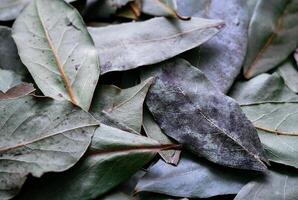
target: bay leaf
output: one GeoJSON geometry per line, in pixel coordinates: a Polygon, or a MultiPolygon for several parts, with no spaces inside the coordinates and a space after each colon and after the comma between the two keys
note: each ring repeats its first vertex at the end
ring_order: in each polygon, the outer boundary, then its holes
{"type": "Polygon", "coordinates": [[[194,198],[207,198],[220,195],[237,194],[244,185],[254,177],[252,174],[245,171],[225,168],[208,162],[203,159],[197,159],[188,154],[183,154],[178,166],[174,166],[167,164],[161,160],[148,169],[148,171],[143,178],[141,178],[137,185],[135,190],[138,192],[152,192],[170,195],[171,196],[194,198]]]}
{"type": "Polygon", "coordinates": [[[293,92],[298,93],[298,73],[294,65],[291,61],[287,61],[287,62],[283,64],[278,68],[278,72],[283,79],[284,79],[285,83],[293,92]]]}
{"type": "Polygon", "coordinates": [[[138,85],[133,87],[125,89],[121,89],[115,86],[111,85],[100,85],[96,91],[91,108],[91,113],[99,120],[105,123],[108,123],[122,129],[129,131],[129,132],[140,133],[143,120],[143,105],[147,92],[153,81],[153,78],[149,78],[138,85]]]}
{"type": "Polygon", "coordinates": [[[298,30],[298,0],[260,0],[258,3],[253,15],[249,27],[248,42],[248,50],[244,64],[244,75],[246,78],[250,78],[256,75],[269,70],[275,67],[283,61],[296,49],[298,42],[297,34],[298,30]]]}
{"type": "Polygon", "coordinates": [[[53,98],[57,100],[68,100],[86,110],[88,110],[92,99],[93,93],[97,83],[99,75],[99,63],[95,48],[83,21],[78,12],[73,7],[61,0],[53,0],[49,1],[37,0],[33,0],[19,16],[13,26],[13,37],[16,42],[21,59],[28,69],[35,81],[37,85],[45,95],[53,98]]]}
{"type": "Polygon", "coordinates": [[[9,100],[0,100],[0,127],[1,131],[0,150],[0,199],[9,199],[16,195],[29,173],[39,178],[43,173],[53,171],[59,172],[67,169],[74,165],[84,153],[90,144],[93,133],[98,124],[96,120],[87,113],[76,107],[64,101],[56,101],[45,98],[38,99],[30,96],[9,100]]]}
{"type": "Polygon", "coordinates": [[[247,82],[237,83],[232,91],[231,96],[237,100],[240,104],[242,109],[250,120],[251,120],[256,128],[269,160],[279,163],[292,166],[298,168],[298,161],[296,152],[298,151],[298,127],[297,123],[298,117],[297,111],[298,107],[298,96],[285,85],[283,79],[276,73],[272,75],[266,74],[259,75],[247,82]]]}
{"type": "MultiPolygon", "coordinates": [[[[32,0],[1,0],[0,5],[0,21],[3,21],[14,20],[21,12],[32,0]]],[[[66,0],[64,1],[69,2],[75,1],[77,0],[66,0]]]]}
{"type": "Polygon", "coordinates": [[[293,200],[297,200],[298,192],[298,179],[297,170],[274,170],[270,171],[270,172],[266,178],[258,178],[250,182],[242,188],[235,198],[234,200],[252,200],[250,199],[259,200],[271,200],[276,199],[293,200]]]}
{"type": "MultiPolygon", "coordinates": [[[[145,111],[143,115],[143,127],[145,132],[147,136],[154,139],[160,143],[161,144],[174,144],[173,140],[172,140],[162,132],[162,131],[158,125],[154,120],[148,109],[145,109],[145,111]]],[[[167,163],[177,165],[180,159],[180,156],[181,150],[167,150],[159,152],[160,155],[167,163]]]]}
{"type": "Polygon", "coordinates": [[[160,17],[141,22],[134,22],[97,28],[88,28],[97,48],[101,64],[101,73],[104,74],[113,71],[122,71],[136,68],[145,65],[154,64],[175,56],[183,52],[198,46],[205,42],[215,35],[223,26],[223,22],[220,20],[210,20],[199,18],[193,18],[187,21],[160,17]]]}
{"type": "Polygon", "coordinates": [[[249,14],[249,9],[253,3],[249,0],[231,0],[227,1],[217,0],[190,0],[186,1],[177,1],[178,11],[181,15],[198,17],[222,19],[225,23],[225,28],[218,34],[210,40],[199,47],[188,52],[182,56],[186,59],[194,66],[198,68],[205,73],[205,74],[212,82],[215,86],[225,93],[227,92],[240,72],[245,57],[247,45],[247,29],[250,17],[249,14]]]}
{"type": "Polygon", "coordinates": [[[26,67],[23,65],[20,59],[18,54],[16,45],[11,35],[11,28],[8,27],[0,26],[0,67],[5,70],[10,70],[22,76],[26,75],[27,73],[26,67]]]}
{"type": "Polygon", "coordinates": [[[27,193],[23,194],[20,199],[41,200],[85,200],[94,199],[105,193],[130,177],[153,158],[158,151],[169,146],[170,145],[161,145],[152,139],[122,131],[118,129],[102,124],[95,132],[92,141],[90,151],[80,163],[68,171],[62,174],[56,174],[32,188],[32,191],[26,191],[27,193]]]}
{"type": "Polygon", "coordinates": [[[176,59],[146,69],[143,73],[143,77],[149,77],[154,76],[156,80],[149,90],[146,100],[149,109],[165,134],[171,137],[199,156],[202,156],[213,162],[231,167],[244,169],[259,170],[265,170],[266,166],[262,161],[267,161],[261,144],[256,131],[252,124],[246,117],[236,102],[216,89],[200,70],[192,66],[184,60],[180,59],[176,59]]]}

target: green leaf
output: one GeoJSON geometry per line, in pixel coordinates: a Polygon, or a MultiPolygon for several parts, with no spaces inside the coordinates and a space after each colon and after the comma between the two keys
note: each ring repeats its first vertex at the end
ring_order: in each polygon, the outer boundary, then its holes
{"type": "Polygon", "coordinates": [[[227,92],[240,72],[245,57],[247,45],[247,29],[250,18],[248,12],[248,5],[251,0],[230,0],[226,1],[220,0],[192,0],[182,1],[177,0],[178,10],[180,14],[188,16],[201,17],[215,19],[222,19],[225,23],[225,28],[218,34],[210,40],[199,47],[185,53],[183,57],[189,61],[194,66],[200,69],[212,82],[215,86],[225,93],[227,92]]]}
{"type": "Polygon", "coordinates": [[[43,173],[53,171],[59,172],[67,169],[74,165],[84,153],[91,142],[91,138],[98,123],[96,120],[87,113],[76,107],[64,101],[56,101],[45,98],[38,99],[30,96],[10,100],[0,100],[0,127],[1,131],[0,150],[0,199],[9,199],[17,193],[29,173],[35,176],[40,177],[43,173]]]}
{"type": "Polygon", "coordinates": [[[293,92],[298,93],[298,73],[294,65],[291,61],[287,61],[287,62],[283,64],[278,68],[278,72],[283,79],[284,79],[285,83],[293,92]]]}
{"type": "MultiPolygon", "coordinates": [[[[174,144],[172,140],[162,132],[162,131],[158,125],[154,120],[148,109],[145,109],[145,111],[143,117],[143,127],[145,132],[147,136],[154,139],[160,143],[161,144],[174,144]]],[[[180,159],[180,155],[181,151],[179,150],[167,150],[159,152],[160,155],[167,163],[177,165],[180,159]]]]}
{"type": "Polygon", "coordinates": [[[269,70],[275,67],[287,58],[295,49],[298,43],[298,39],[297,35],[298,29],[298,0],[260,0],[257,4],[249,26],[249,39],[248,50],[244,65],[244,75],[246,78],[250,78],[256,75],[269,70]]]}
{"type": "Polygon", "coordinates": [[[0,27],[0,67],[5,70],[10,70],[22,76],[26,75],[28,73],[26,69],[22,63],[19,57],[15,43],[11,35],[11,29],[7,27],[1,26],[0,27]]]}
{"type": "Polygon", "coordinates": [[[298,118],[298,96],[285,86],[283,79],[276,74],[271,75],[263,74],[254,78],[247,82],[241,83],[237,83],[232,91],[231,96],[237,100],[240,103],[241,107],[249,119],[253,122],[254,126],[258,129],[258,133],[269,160],[298,168],[298,161],[297,157],[298,145],[298,126],[297,122],[298,118]]]}
{"type": "Polygon", "coordinates": [[[99,75],[99,68],[98,57],[92,40],[89,35],[82,19],[77,11],[73,7],[61,0],[51,0],[50,2],[42,0],[33,0],[20,15],[15,22],[13,28],[13,37],[17,45],[21,59],[28,69],[35,81],[37,85],[45,95],[53,98],[57,100],[68,100],[86,110],[88,110],[92,99],[93,93],[97,83],[99,75]]]}
{"type": "Polygon", "coordinates": [[[148,169],[147,173],[138,183],[135,190],[138,192],[152,192],[170,195],[171,196],[194,198],[207,198],[220,195],[237,194],[246,183],[254,177],[252,173],[245,171],[226,168],[210,163],[202,159],[196,159],[192,156],[184,153],[177,167],[165,163],[161,160],[148,169]]]}
{"type": "Polygon", "coordinates": [[[154,18],[143,22],[134,22],[97,28],[90,28],[88,29],[94,41],[99,54],[101,71],[102,74],[113,71],[122,71],[136,68],[140,66],[157,63],[175,56],[183,52],[198,46],[205,42],[215,35],[223,26],[223,22],[220,20],[211,20],[199,18],[192,18],[191,20],[185,21],[173,19],[159,18],[154,18]]]}
{"type": "Polygon", "coordinates": [[[156,80],[150,89],[146,98],[146,103],[153,116],[165,134],[173,138],[198,156],[202,156],[213,162],[231,167],[244,169],[259,170],[265,170],[266,166],[262,161],[267,162],[264,152],[256,131],[251,122],[249,121],[241,110],[239,105],[232,99],[226,96],[216,89],[201,71],[194,67],[184,60],[180,59],[176,59],[150,67],[143,71],[143,78],[155,76],[156,80]]]}
{"type": "Polygon", "coordinates": [[[102,195],[122,182],[126,180],[152,159],[159,150],[169,147],[169,145],[161,145],[152,139],[122,131],[102,124],[96,131],[93,137],[90,151],[85,159],[83,159],[80,163],[70,170],[62,174],[57,174],[44,181],[43,183],[33,187],[31,191],[27,190],[25,194],[19,199],[41,200],[85,200],[94,199],[99,196],[102,195]]]}
{"type": "Polygon", "coordinates": [[[287,169],[289,170],[273,170],[265,177],[261,177],[248,183],[247,185],[243,187],[237,195],[234,200],[271,200],[275,199],[292,200],[297,200],[298,192],[298,179],[297,170],[287,169]]]}
{"type": "Polygon", "coordinates": [[[149,88],[153,82],[153,78],[149,78],[138,85],[127,89],[120,89],[115,86],[111,85],[100,85],[96,91],[91,108],[91,112],[97,119],[101,121],[125,130],[136,133],[140,133],[143,119],[143,103],[149,88]]]}
{"type": "MultiPolygon", "coordinates": [[[[21,12],[32,0],[1,0],[0,5],[0,21],[3,21],[14,20],[21,12]]],[[[66,2],[71,2],[76,0],[66,0],[66,2]]]]}

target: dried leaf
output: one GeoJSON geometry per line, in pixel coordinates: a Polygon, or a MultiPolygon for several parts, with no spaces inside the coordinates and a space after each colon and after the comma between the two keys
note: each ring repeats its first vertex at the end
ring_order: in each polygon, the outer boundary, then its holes
{"type": "Polygon", "coordinates": [[[32,188],[33,190],[22,195],[20,199],[41,200],[85,200],[93,199],[105,193],[130,177],[154,157],[155,154],[160,150],[169,146],[160,145],[152,139],[122,131],[102,124],[96,131],[92,140],[91,148],[88,156],[72,169],[62,174],[58,174],[54,175],[42,183],[32,188]]]}
{"type": "Polygon", "coordinates": [[[275,199],[292,200],[297,200],[298,192],[298,178],[297,171],[289,170],[283,170],[281,171],[273,170],[264,178],[262,177],[252,181],[242,188],[241,190],[237,195],[234,200],[252,200],[250,199],[259,200],[271,200],[275,199]]]}
{"type": "MultiPolygon", "coordinates": [[[[174,144],[172,140],[162,132],[162,131],[158,125],[154,120],[152,116],[148,110],[146,108],[143,117],[143,127],[145,132],[147,136],[154,139],[160,143],[161,144],[174,144]]],[[[179,150],[167,150],[159,152],[160,155],[167,163],[177,165],[180,159],[180,155],[181,151],[179,150]]]]}
{"type": "Polygon", "coordinates": [[[227,92],[238,75],[239,74],[245,57],[247,44],[247,28],[249,21],[249,14],[248,10],[250,1],[246,0],[231,0],[227,1],[219,0],[190,0],[186,1],[177,1],[179,14],[200,17],[221,19],[225,21],[226,27],[218,34],[209,41],[200,46],[200,47],[186,53],[183,57],[187,59],[191,64],[197,67],[204,72],[206,76],[210,79],[215,86],[225,93],[227,92]]]}
{"type": "Polygon", "coordinates": [[[89,145],[94,131],[98,124],[96,120],[87,113],[65,102],[46,99],[39,100],[33,97],[28,96],[11,100],[0,100],[0,127],[1,131],[0,150],[0,199],[9,199],[17,193],[29,173],[35,176],[40,177],[43,173],[51,171],[63,171],[74,165],[84,153],[89,145]]]}
{"type": "Polygon", "coordinates": [[[298,73],[296,69],[291,61],[289,61],[283,64],[278,68],[278,72],[283,79],[284,79],[285,83],[293,92],[298,93],[298,73]]]}
{"type": "Polygon", "coordinates": [[[298,39],[297,35],[298,29],[298,0],[260,0],[257,4],[249,26],[249,36],[248,50],[244,65],[244,75],[246,78],[250,78],[256,75],[269,70],[275,67],[287,58],[295,49],[298,43],[298,39]]]}
{"type": "Polygon", "coordinates": [[[144,73],[143,77],[155,76],[156,80],[150,89],[146,99],[146,104],[165,134],[173,138],[195,153],[196,155],[203,156],[216,163],[236,168],[258,170],[265,170],[266,168],[262,161],[266,161],[262,147],[256,131],[251,123],[246,117],[236,102],[223,94],[214,87],[201,71],[192,66],[187,62],[181,59],[177,59],[149,68],[144,73]]]}
{"type": "Polygon", "coordinates": [[[172,19],[160,18],[155,18],[142,22],[138,22],[126,23],[118,25],[113,25],[97,28],[90,28],[88,29],[95,43],[99,56],[101,64],[101,73],[104,74],[113,71],[122,71],[136,68],[140,66],[157,63],[177,55],[192,48],[196,47],[205,42],[217,33],[223,27],[223,22],[219,20],[210,20],[198,18],[193,18],[188,21],[184,21],[172,19]]]}
{"type": "Polygon", "coordinates": [[[141,9],[143,13],[154,16],[162,16],[169,17],[180,18],[176,11],[177,7],[177,5],[176,0],[141,0],[141,9]]]}
{"type": "Polygon", "coordinates": [[[49,2],[41,0],[33,0],[21,14],[15,22],[13,28],[13,37],[16,42],[20,56],[23,62],[29,70],[37,85],[45,95],[58,100],[68,100],[86,110],[88,110],[92,99],[93,93],[97,83],[99,75],[99,65],[95,47],[79,14],[75,9],[62,0],[52,0],[49,2]]]}
{"type": "Polygon", "coordinates": [[[237,100],[240,103],[241,107],[249,119],[253,122],[254,126],[258,129],[258,133],[269,160],[298,168],[298,161],[296,152],[298,151],[298,124],[297,126],[298,115],[297,111],[298,107],[298,96],[287,88],[282,78],[275,74],[271,75],[263,74],[254,78],[247,82],[241,83],[237,83],[232,91],[231,96],[237,100]]]}
{"type": "Polygon", "coordinates": [[[91,108],[91,113],[99,120],[103,122],[114,126],[127,131],[136,133],[140,133],[143,119],[143,103],[149,88],[151,86],[153,79],[149,78],[138,85],[127,89],[121,89],[116,87],[112,85],[100,85],[96,91],[91,108]]]}
{"type": "Polygon", "coordinates": [[[181,159],[177,167],[165,163],[160,159],[156,164],[149,168],[148,173],[142,178],[141,178],[136,187],[136,192],[152,192],[170,195],[172,196],[194,198],[207,198],[220,195],[233,194],[237,194],[246,183],[253,178],[252,173],[250,173],[239,170],[224,168],[201,159],[196,159],[188,154],[184,154],[181,159]]]}
{"type": "Polygon", "coordinates": [[[22,97],[30,94],[34,92],[35,91],[35,87],[34,89],[33,84],[27,83],[21,83],[11,88],[6,92],[5,93],[0,91],[0,100],[7,99],[12,99],[22,97]]]}

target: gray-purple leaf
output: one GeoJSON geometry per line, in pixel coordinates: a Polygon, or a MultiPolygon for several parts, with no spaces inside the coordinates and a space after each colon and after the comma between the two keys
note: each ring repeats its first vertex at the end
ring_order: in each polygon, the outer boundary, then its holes
{"type": "Polygon", "coordinates": [[[167,164],[161,160],[148,169],[148,171],[143,178],[141,178],[137,185],[135,190],[138,192],[152,192],[170,195],[171,196],[194,198],[207,198],[219,195],[237,194],[244,185],[255,176],[245,171],[226,168],[210,163],[203,159],[198,159],[188,154],[183,154],[178,166],[167,164]]]}
{"type": "Polygon", "coordinates": [[[248,5],[253,3],[251,1],[243,0],[230,0],[226,1],[220,0],[189,0],[187,1],[177,1],[178,8],[178,12],[183,15],[216,19],[221,19],[225,21],[226,26],[222,31],[209,41],[200,46],[200,47],[186,53],[184,56],[189,62],[204,72],[207,77],[211,80],[213,84],[223,92],[227,92],[237,76],[240,72],[246,52],[247,42],[247,33],[249,18],[248,5]]]}
{"type": "Polygon", "coordinates": [[[262,146],[255,129],[252,124],[246,117],[237,103],[232,99],[226,96],[216,89],[200,70],[192,66],[184,60],[177,59],[154,66],[149,68],[144,72],[143,77],[148,77],[155,76],[156,80],[149,91],[146,101],[149,109],[160,126],[165,133],[179,142],[183,144],[197,155],[202,156],[216,163],[236,168],[256,170],[265,170],[267,166],[261,161],[267,161],[262,146]]]}
{"type": "Polygon", "coordinates": [[[137,67],[157,63],[175,56],[185,51],[195,48],[208,40],[218,33],[223,26],[223,21],[219,20],[211,20],[193,17],[191,20],[185,21],[174,19],[169,19],[160,17],[141,22],[134,22],[97,28],[90,28],[88,29],[94,41],[99,54],[101,71],[102,74],[113,71],[122,71],[137,68],[137,67]]]}

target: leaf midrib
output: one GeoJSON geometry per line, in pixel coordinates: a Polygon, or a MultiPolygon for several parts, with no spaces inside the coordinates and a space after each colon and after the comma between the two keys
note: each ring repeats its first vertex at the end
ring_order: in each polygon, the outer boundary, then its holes
{"type": "Polygon", "coordinates": [[[72,87],[68,78],[65,72],[64,71],[64,67],[60,60],[58,53],[55,48],[53,44],[47,29],[42,18],[39,10],[37,1],[35,1],[35,7],[37,12],[38,18],[40,22],[45,35],[45,37],[50,48],[52,52],[56,62],[58,70],[60,74],[65,86],[69,97],[71,102],[76,105],[78,105],[72,87]]]}

